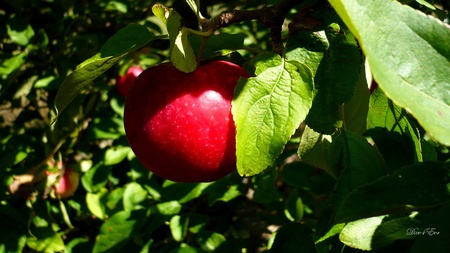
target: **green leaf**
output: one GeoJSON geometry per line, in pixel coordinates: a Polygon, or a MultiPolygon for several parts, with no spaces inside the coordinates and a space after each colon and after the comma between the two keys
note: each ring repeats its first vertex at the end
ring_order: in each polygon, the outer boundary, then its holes
{"type": "Polygon", "coordinates": [[[333,171],[331,167],[328,155],[329,146],[330,146],[332,139],[331,135],[327,135],[316,132],[309,127],[305,126],[300,142],[297,153],[299,157],[302,161],[311,165],[322,169],[334,177],[337,177],[337,172],[333,171]]]}
{"type": "Polygon", "coordinates": [[[197,1],[198,1],[200,0],[195,1],[197,0],[186,0],[186,2],[192,10],[196,15],[199,13],[199,6],[197,6],[197,1]]]}
{"type": "Polygon", "coordinates": [[[232,112],[237,131],[236,141],[237,169],[241,176],[250,176],[260,173],[273,163],[282,152],[286,143],[304,119],[311,105],[312,99],[312,82],[310,70],[302,65],[295,65],[275,54],[266,54],[255,58],[257,76],[249,79],[241,79],[235,90],[235,98],[232,103],[232,112]]]}
{"type": "Polygon", "coordinates": [[[105,158],[104,161],[105,165],[112,165],[120,163],[123,160],[127,157],[130,152],[132,152],[131,148],[126,146],[115,146],[117,147],[112,147],[106,150],[105,154],[105,158]]]}
{"type": "Polygon", "coordinates": [[[170,219],[170,223],[169,224],[172,236],[173,237],[175,241],[179,242],[183,241],[186,235],[188,227],[189,222],[189,218],[185,216],[175,215],[170,219]]]}
{"type": "Polygon", "coordinates": [[[38,227],[31,230],[33,237],[29,237],[27,240],[27,246],[34,250],[38,252],[62,252],[65,248],[64,243],[60,235],[55,232],[49,227],[38,227]]]}
{"type": "Polygon", "coordinates": [[[342,103],[349,102],[353,95],[360,71],[361,62],[361,58],[356,41],[353,37],[337,24],[333,23],[328,28],[326,35],[330,45],[320,64],[314,79],[317,91],[311,109],[306,118],[305,123],[317,132],[327,134],[333,134],[337,129],[342,127],[342,119],[339,115],[338,110],[342,103]]]}
{"type": "Polygon", "coordinates": [[[188,73],[192,72],[196,69],[197,65],[196,57],[188,39],[188,35],[189,33],[186,27],[181,27],[181,22],[182,18],[175,10],[171,9],[169,16],[167,20],[167,27],[170,39],[170,57],[171,61],[176,68],[183,72],[188,73]]]}
{"type": "Polygon", "coordinates": [[[208,187],[211,183],[210,182],[204,183],[186,183],[180,184],[172,181],[166,180],[163,185],[163,195],[168,199],[172,200],[176,200],[181,203],[185,203],[197,198],[202,194],[204,189],[208,187]]]}
{"type": "Polygon", "coordinates": [[[157,17],[163,22],[165,26],[167,26],[167,22],[166,13],[167,15],[169,14],[169,10],[162,5],[158,4],[156,4],[152,6],[152,10],[153,14],[157,17]]]}
{"type": "Polygon", "coordinates": [[[144,224],[142,221],[145,217],[146,210],[138,210],[133,212],[127,211],[121,211],[116,213],[103,223],[100,229],[100,233],[96,236],[96,242],[94,247],[93,252],[117,252],[121,250],[126,243],[134,236],[138,233],[140,229],[144,224]]]}
{"type": "Polygon", "coordinates": [[[392,244],[394,241],[402,239],[408,239],[412,238],[407,234],[408,229],[416,227],[421,222],[414,218],[414,215],[403,216],[397,217],[398,216],[391,217],[387,214],[382,216],[377,216],[354,221],[346,224],[340,234],[339,239],[345,244],[350,247],[368,251],[376,249],[392,244]]]}
{"type": "Polygon", "coordinates": [[[14,15],[8,21],[6,25],[8,34],[12,40],[14,42],[19,45],[24,46],[28,45],[31,39],[34,37],[35,33],[33,29],[27,22],[16,15],[14,15]]]}
{"type": "Polygon", "coordinates": [[[110,68],[129,52],[136,50],[144,46],[152,40],[153,35],[145,26],[134,24],[130,24],[120,30],[107,41],[101,48],[99,53],[83,62],[70,74],[66,78],[61,85],[55,98],[55,107],[57,111],[57,115],[63,111],[66,107],[81,91],[84,88],[100,75],[110,68]]]}
{"type": "Polygon", "coordinates": [[[277,230],[274,236],[274,240],[269,252],[278,253],[276,252],[291,253],[296,253],[300,252],[311,253],[316,252],[312,236],[312,232],[310,228],[305,225],[300,223],[293,222],[282,226],[281,228],[277,230]]]}
{"type": "Polygon", "coordinates": [[[325,54],[329,47],[329,43],[325,31],[309,32],[311,31],[299,31],[290,36],[288,40],[286,45],[286,49],[285,58],[289,60],[296,61],[307,66],[315,76],[325,54]]]}
{"type": "Polygon", "coordinates": [[[304,207],[302,201],[302,200],[299,196],[298,191],[297,189],[293,189],[289,194],[285,201],[285,204],[284,211],[287,218],[292,221],[300,221],[302,220],[304,211],[303,212],[304,207]]]}
{"type": "Polygon", "coordinates": [[[218,233],[206,231],[202,231],[197,234],[196,240],[197,242],[201,247],[202,249],[208,252],[212,252],[217,249],[220,245],[226,242],[226,238],[222,235],[218,233]]]}
{"type": "Polygon", "coordinates": [[[331,4],[352,32],[356,36],[369,63],[374,77],[380,87],[393,102],[413,115],[431,136],[445,145],[450,145],[450,106],[450,39],[450,28],[443,23],[433,17],[425,15],[407,6],[394,1],[362,0],[330,0],[331,4]]]}
{"type": "Polygon", "coordinates": [[[89,191],[86,195],[86,200],[87,206],[90,212],[97,217],[102,220],[106,218],[106,206],[105,204],[107,200],[108,192],[105,188],[102,188],[99,192],[95,193],[90,193],[89,191]]]}
{"type": "Polygon", "coordinates": [[[165,202],[157,204],[156,207],[157,211],[161,214],[165,216],[170,216],[178,214],[181,210],[182,207],[178,201],[168,201],[170,202],[165,202]]]}
{"type": "Polygon", "coordinates": [[[336,221],[341,222],[345,222],[377,215],[393,213],[399,213],[430,208],[450,200],[450,168],[446,164],[435,162],[424,162],[405,167],[396,171],[392,174],[380,178],[374,182],[356,189],[350,193],[336,210],[336,221]]]}
{"type": "Polygon", "coordinates": [[[418,3],[423,5],[432,10],[434,10],[437,8],[435,7],[431,4],[424,0],[416,0],[417,3],[418,1],[418,3]]]}
{"type": "Polygon", "coordinates": [[[385,159],[388,166],[392,169],[396,169],[400,167],[423,161],[422,154],[422,146],[419,135],[419,130],[406,111],[396,105],[383,94],[380,89],[376,89],[372,94],[370,100],[370,110],[367,119],[367,125],[369,129],[366,135],[370,136],[377,146],[378,149],[385,159]]]}
{"type": "Polygon", "coordinates": [[[209,205],[213,205],[215,203],[219,201],[228,202],[234,199],[242,194],[241,189],[242,187],[241,182],[242,178],[236,173],[234,173],[229,176],[217,181],[213,182],[202,192],[208,195],[208,199],[209,205]]]}
{"type": "Polygon", "coordinates": [[[98,191],[103,188],[106,184],[111,173],[111,171],[109,167],[103,166],[103,162],[100,162],[95,165],[88,170],[87,172],[83,173],[81,180],[83,187],[89,192],[94,192],[98,191]]]}
{"type": "Polygon", "coordinates": [[[125,211],[131,211],[138,208],[140,204],[148,199],[148,192],[139,184],[135,182],[131,182],[125,186],[125,190],[123,196],[123,204],[125,211]]]}
{"type": "Polygon", "coordinates": [[[123,210],[124,208],[122,204],[121,206],[121,201],[123,200],[125,189],[125,187],[119,187],[121,188],[117,188],[109,192],[105,204],[107,208],[107,213],[109,214],[114,212],[118,210],[123,210]]]}
{"type": "Polygon", "coordinates": [[[334,138],[329,149],[329,159],[333,171],[342,171],[339,179],[336,185],[335,194],[337,206],[348,193],[361,186],[371,182],[385,174],[386,170],[382,161],[375,148],[370,145],[364,137],[348,131],[342,131],[339,135],[334,138]]]}
{"type": "Polygon", "coordinates": [[[447,225],[450,224],[450,216],[448,215],[450,212],[450,204],[449,202],[440,208],[427,213],[421,225],[410,228],[414,231],[419,231],[421,234],[415,241],[411,249],[410,253],[432,252],[441,253],[445,253],[450,246],[450,240],[448,240],[450,233],[450,226],[447,225]]]}
{"type": "MultiPolygon", "coordinates": [[[[29,232],[29,227],[28,220],[15,208],[9,203],[3,200],[0,204],[0,217],[2,221],[2,226],[0,226],[0,252],[16,252],[18,253],[23,252],[27,239],[27,235],[29,232]]],[[[3,186],[10,185],[8,184],[2,185],[3,186]]]]}
{"type": "Polygon", "coordinates": [[[22,52],[19,54],[15,55],[8,59],[4,60],[3,61],[0,66],[0,75],[8,75],[12,73],[14,71],[18,69],[25,63],[25,59],[28,55],[28,53],[26,52],[22,52]]]}
{"type": "Polygon", "coordinates": [[[359,134],[363,134],[366,130],[367,117],[369,109],[370,91],[368,87],[368,82],[373,80],[368,80],[366,76],[366,67],[361,67],[359,76],[351,100],[345,103],[339,107],[339,111],[340,117],[343,121],[343,127],[345,130],[353,132],[359,134]]]}
{"type": "Polygon", "coordinates": [[[253,201],[261,203],[266,203],[275,202],[279,201],[281,197],[279,192],[276,186],[277,175],[277,171],[273,168],[269,168],[263,172],[254,176],[252,179],[252,181],[254,188],[253,201]]]}

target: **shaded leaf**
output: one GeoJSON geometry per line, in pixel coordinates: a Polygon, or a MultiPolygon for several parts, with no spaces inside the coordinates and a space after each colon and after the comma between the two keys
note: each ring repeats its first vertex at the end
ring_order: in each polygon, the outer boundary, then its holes
{"type": "Polygon", "coordinates": [[[421,225],[416,227],[410,227],[415,231],[417,231],[421,233],[415,241],[411,249],[410,253],[419,253],[427,251],[439,253],[445,253],[450,246],[450,242],[449,238],[450,232],[450,226],[447,225],[450,224],[450,218],[448,214],[450,213],[450,203],[446,203],[445,205],[438,209],[427,213],[421,225]]]}
{"type": "Polygon", "coordinates": [[[309,253],[316,252],[312,235],[312,230],[305,225],[300,223],[296,223],[292,222],[284,225],[276,231],[273,243],[270,248],[270,252],[296,253],[301,252],[309,253]]]}
{"type": "Polygon", "coordinates": [[[129,52],[136,50],[150,42],[154,36],[145,26],[134,24],[130,24],[120,30],[107,41],[101,48],[99,53],[83,62],[70,74],[66,78],[61,85],[55,98],[55,107],[57,111],[57,114],[61,113],[72,100],[91,82],[110,68],[129,52]]]}
{"type": "Polygon", "coordinates": [[[33,29],[25,20],[20,18],[19,15],[13,15],[8,21],[6,25],[8,35],[9,35],[13,42],[14,42],[19,45],[23,46],[27,46],[32,38],[34,37],[35,33],[33,29]]]}
{"type": "Polygon", "coordinates": [[[366,130],[367,117],[369,109],[369,104],[370,92],[368,86],[369,81],[366,76],[366,67],[361,67],[358,79],[356,83],[352,98],[350,100],[339,107],[339,111],[340,117],[343,121],[343,127],[345,130],[353,132],[359,134],[363,134],[366,130]]]}
{"type": "Polygon", "coordinates": [[[341,175],[335,187],[335,200],[338,205],[348,193],[361,186],[371,182],[385,174],[385,167],[380,157],[376,151],[367,141],[364,137],[348,131],[342,131],[338,136],[334,138],[329,149],[329,159],[333,171],[341,172],[341,175]]]}
{"type": "Polygon", "coordinates": [[[285,204],[284,211],[287,218],[292,221],[300,221],[302,220],[304,211],[303,212],[304,207],[302,201],[302,200],[299,196],[298,191],[297,189],[293,189],[289,194],[285,201],[285,204]]]}
{"type": "Polygon", "coordinates": [[[350,101],[353,95],[360,71],[361,58],[356,41],[353,37],[337,24],[333,22],[326,31],[326,35],[330,44],[320,64],[314,79],[317,92],[310,111],[304,122],[317,132],[327,134],[333,134],[337,129],[342,127],[342,120],[339,116],[338,112],[339,106],[343,103],[350,101]]]}
{"type": "MultiPolygon", "coordinates": [[[[222,55],[226,55],[235,50],[240,49],[244,46],[244,39],[248,36],[243,33],[233,34],[221,33],[216,35],[212,35],[208,40],[207,45],[204,49],[202,56],[203,59],[207,59],[215,56],[222,55]]],[[[197,36],[190,36],[189,40],[196,55],[198,54],[203,37],[197,36]]]]}
{"type": "Polygon", "coordinates": [[[146,210],[132,211],[134,212],[126,211],[122,211],[118,212],[113,215],[106,221],[102,225],[100,229],[100,233],[96,236],[96,242],[94,247],[93,252],[118,252],[126,243],[129,240],[135,235],[138,234],[139,230],[143,225],[143,219],[145,218],[145,214],[146,210]]]}
{"type": "Polygon", "coordinates": [[[370,110],[367,119],[369,131],[365,134],[370,136],[385,159],[391,170],[417,162],[423,161],[422,154],[422,145],[417,127],[405,110],[399,107],[386,97],[381,90],[377,89],[372,93],[370,100],[370,110]]]}
{"type": "Polygon", "coordinates": [[[372,216],[393,213],[399,213],[425,209],[438,205],[450,200],[450,169],[447,165],[437,162],[424,162],[405,167],[396,171],[392,174],[380,178],[374,182],[356,189],[347,196],[337,208],[335,218],[337,222],[345,222],[372,216]]]}

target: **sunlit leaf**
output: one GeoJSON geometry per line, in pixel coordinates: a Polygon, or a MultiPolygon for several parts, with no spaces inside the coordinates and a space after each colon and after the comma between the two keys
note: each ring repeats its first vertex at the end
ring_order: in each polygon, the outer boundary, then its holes
{"type": "Polygon", "coordinates": [[[450,145],[450,106],[450,39],[450,27],[433,17],[427,16],[422,13],[396,1],[364,0],[330,0],[331,4],[358,40],[370,65],[374,78],[385,94],[396,104],[410,112],[429,133],[436,140],[446,145],[450,145]]]}
{"type": "Polygon", "coordinates": [[[393,243],[397,240],[404,239],[411,239],[412,237],[408,233],[408,231],[420,225],[420,220],[416,219],[416,215],[411,215],[407,214],[402,216],[394,215],[384,215],[367,218],[347,223],[342,230],[339,237],[343,243],[353,248],[364,250],[371,250],[378,249],[393,243]]]}
{"type": "Polygon", "coordinates": [[[34,37],[35,33],[33,28],[26,22],[26,20],[20,18],[19,15],[15,15],[9,19],[6,25],[7,31],[8,34],[13,41],[18,44],[22,46],[24,46],[28,45],[30,40],[34,37]]]}
{"type": "Polygon", "coordinates": [[[197,65],[196,57],[188,39],[188,35],[189,33],[186,27],[181,26],[181,22],[182,18],[175,10],[171,9],[169,16],[167,20],[167,27],[170,39],[170,57],[171,61],[176,68],[183,72],[187,73],[192,72],[196,69],[197,65]]]}
{"type": "Polygon", "coordinates": [[[152,6],[152,10],[153,14],[157,17],[167,26],[167,19],[166,15],[168,15],[169,11],[168,9],[163,6],[159,4],[156,4],[152,6]]]}
{"type": "Polygon", "coordinates": [[[130,183],[126,185],[125,190],[123,196],[123,202],[124,210],[129,211],[131,211],[139,208],[141,204],[148,199],[148,192],[139,184],[135,182],[130,182],[130,183]]]}
{"type": "Polygon", "coordinates": [[[302,65],[295,65],[274,54],[266,54],[257,58],[256,72],[257,76],[246,80],[240,80],[235,90],[235,98],[232,103],[232,111],[237,130],[236,142],[237,148],[237,169],[240,175],[247,176],[258,174],[272,164],[281,153],[285,145],[305,117],[311,105],[312,99],[312,79],[310,70],[302,65]]]}

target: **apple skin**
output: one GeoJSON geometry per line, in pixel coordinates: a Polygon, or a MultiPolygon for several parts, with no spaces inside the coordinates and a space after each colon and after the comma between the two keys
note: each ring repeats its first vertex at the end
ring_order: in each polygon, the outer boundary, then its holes
{"type": "MultiPolygon", "coordinates": [[[[55,194],[60,196],[61,200],[69,197],[73,195],[76,191],[79,185],[79,181],[80,177],[79,172],[75,171],[69,167],[66,167],[64,173],[60,178],[54,185],[55,194]]],[[[58,173],[48,173],[48,176],[50,180],[55,180],[58,175],[58,173]]]]}
{"type": "Polygon", "coordinates": [[[117,76],[115,86],[118,92],[121,96],[126,98],[133,83],[136,78],[141,74],[143,70],[141,67],[137,66],[131,66],[127,71],[125,75],[123,76],[117,76]]]}
{"type": "Polygon", "coordinates": [[[250,77],[239,65],[224,61],[211,61],[201,64],[193,73],[184,73],[176,69],[172,63],[164,63],[145,70],[136,80],[131,89],[125,104],[124,117],[124,123],[127,139],[138,160],[148,169],[163,178],[178,182],[207,182],[219,179],[236,170],[235,127],[231,112],[231,102],[234,90],[240,77],[250,77]]]}

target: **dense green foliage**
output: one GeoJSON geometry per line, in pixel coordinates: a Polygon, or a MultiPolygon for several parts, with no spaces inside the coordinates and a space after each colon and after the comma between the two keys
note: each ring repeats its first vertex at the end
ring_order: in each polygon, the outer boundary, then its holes
{"type": "MultiPolygon", "coordinates": [[[[202,55],[203,59],[224,59],[242,65],[253,77],[239,80],[232,110],[237,129],[237,171],[215,182],[197,183],[175,183],[156,176],[141,165],[128,145],[123,125],[124,100],[113,87],[117,75],[123,75],[131,64],[146,68],[170,59],[182,71],[193,72],[203,39],[188,29],[197,29],[196,1],[166,1],[159,5],[149,0],[105,0],[63,1],[3,0],[0,7],[0,28],[0,252],[356,252],[446,252],[450,247],[450,97],[450,34],[448,1],[338,0],[302,0],[287,13],[281,34],[283,45],[282,52],[272,50],[274,38],[273,30],[257,20],[246,20],[218,29],[208,40],[202,55]],[[73,196],[63,199],[56,197],[46,172],[57,172],[55,160],[80,173],[80,185],[73,196]],[[376,83],[380,86],[371,93],[368,88],[376,83]],[[164,6],[171,9],[167,18],[164,6]]],[[[200,12],[209,18],[234,10],[259,10],[283,1],[201,1],[200,12]]]]}

